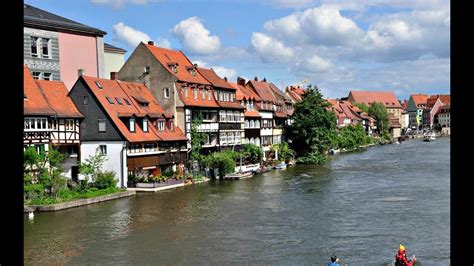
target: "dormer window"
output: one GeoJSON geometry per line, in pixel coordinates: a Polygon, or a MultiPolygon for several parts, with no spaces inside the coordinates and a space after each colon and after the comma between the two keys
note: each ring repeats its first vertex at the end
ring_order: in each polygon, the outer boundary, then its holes
{"type": "Polygon", "coordinates": [[[184,90],[184,94],[186,99],[188,99],[189,98],[188,93],[188,88],[186,88],[182,89],[184,90]]]}
{"type": "Polygon", "coordinates": [[[129,128],[130,132],[135,132],[135,118],[130,118],[129,123],[129,128]]]}
{"type": "Polygon", "coordinates": [[[194,95],[194,100],[197,100],[198,98],[198,89],[196,88],[195,87],[193,91],[194,95]]]}
{"type": "Polygon", "coordinates": [[[174,130],[174,125],[173,120],[170,120],[169,123],[169,130],[172,131],[174,130]]]}
{"type": "Polygon", "coordinates": [[[168,65],[170,68],[175,74],[178,73],[178,63],[174,62],[168,62],[168,65]]]}
{"type": "Polygon", "coordinates": [[[196,76],[196,70],[195,69],[191,69],[190,72],[192,76],[196,76]]]}
{"type": "Polygon", "coordinates": [[[164,131],[165,129],[165,121],[158,121],[158,127],[157,127],[159,131],[164,131]]]}

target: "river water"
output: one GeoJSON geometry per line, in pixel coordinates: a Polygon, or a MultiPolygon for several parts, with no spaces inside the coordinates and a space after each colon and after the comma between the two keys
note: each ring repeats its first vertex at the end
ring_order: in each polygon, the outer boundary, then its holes
{"type": "Polygon", "coordinates": [[[139,194],[132,197],[51,213],[36,213],[33,221],[24,220],[24,261],[26,265],[66,264],[123,265],[225,265],[260,264],[297,265],[326,265],[332,253],[341,258],[342,265],[381,265],[392,262],[399,244],[404,244],[410,257],[413,253],[423,265],[450,265],[450,138],[440,138],[433,142],[410,140],[397,145],[375,146],[362,151],[336,155],[324,166],[298,166],[257,175],[249,179],[234,181],[219,181],[150,194],[139,194]]]}

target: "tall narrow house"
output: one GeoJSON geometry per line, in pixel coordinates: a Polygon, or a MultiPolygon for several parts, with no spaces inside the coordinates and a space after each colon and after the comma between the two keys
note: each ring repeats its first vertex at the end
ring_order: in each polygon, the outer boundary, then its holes
{"type": "Polygon", "coordinates": [[[175,125],[184,131],[188,139],[188,149],[191,145],[191,129],[193,120],[201,120],[202,124],[199,126],[198,130],[205,133],[207,137],[203,146],[205,152],[208,152],[219,149],[219,129],[218,114],[220,107],[214,96],[211,83],[202,76],[197,69],[197,65],[194,65],[182,52],[163,48],[155,46],[153,42],[148,42],[148,44],[140,43],[125,63],[119,72],[118,75],[121,80],[145,84],[151,91],[163,109],[176,117],[175,125]]]}
{"type": "Polygon", "coordinates": [[[116,172],[119,187],[127,187],[129,175],[157,176],[164,170],[175,164],[186,162],[186,137],[180,129],[174,126],[174,116],[165,113],[146,86],[139,83],[125,82],[117,80],[109,80],[86,76],[80,76],[70,92],[70,96],[78,108],[86,116],[81,125],[81,151],[83,159],[98,153],[105,155],[107,160],[104,166],[105,170],[116,172]]]}
{"type": "Polygon", "coordinates": [[[239,147],[242,143],[241,141],[244,137],[244,119],[243,112],[244,108],[236,99],[236,90],[232,85],[228,83],[227,78],[222,79],[215,73],[213,69],[209,69],[198,67],[198,70],[201,75],[213,85],[213,90],[214,96],[220,106],[219,113],[219,144],[220,148],[229,147],[235,148],[235,146],[239,147]]]}

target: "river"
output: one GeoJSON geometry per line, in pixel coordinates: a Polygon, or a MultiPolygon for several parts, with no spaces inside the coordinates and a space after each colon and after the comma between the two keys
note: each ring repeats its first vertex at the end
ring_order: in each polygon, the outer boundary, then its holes
{"type": "Polygon", "coordinates": [[[324,166],[301,165],[257,175],[249,179],[234,181],[218,181],[151,194],[139,194],[135,196],[52,213],[35,213],[34,221],[29,221],[26,214],[24,221],[24,265],[68,264],[127,265],[159,264],[164,265],[240,265],[244,264],[313,265],[326,265],[333,253],[340,257],[342,265],[380,265],[392,262],[400,242],[406,247],[408,256],[414,254],[423,265],[450,265],[450,138],[440,138],[433,142],[410,140],[397,145],[374,146],[365,150],[336,155],[324,166]]]}

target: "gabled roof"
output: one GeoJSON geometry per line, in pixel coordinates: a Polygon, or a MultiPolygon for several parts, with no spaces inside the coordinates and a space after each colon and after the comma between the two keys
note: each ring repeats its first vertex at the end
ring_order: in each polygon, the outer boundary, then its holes
{"type": "Polygon", "coordinates": [[[246,84],[251,84],[249,85],[253,88],[263,101],[277,103],[277,99],[275,97],[272,93],[270,88],[267,82],[251,80],[246,84]]]}
{"type": "Polygon", "coordinates": [[[56,114],[55,112],[49,105],[44,94],[35,81],[28,68],[25,64],[24,67],[24,115],[45,115],[47,116],[56,114]]]}
{"type": "Polygon", "coordinates": [[[126,50],[112,45],[104,42],[104,52],[109,52],[120,53],[125,54],[127,51],[126,50]]]}
{"type": "Polygon", "coordinates": [[[268,83],[268,84],[272,92],[277,100],[282,101],[286,103],[290,102],[290,103],[292,102],[290,98],[283,93],[279,88],[272,83],[268,83]]]}
{"type": "Polygon", "coordinates": [[[285,92],[288,93],[289,97],[291,97],[294,102],[297,102],[302,101],[304,93],[307,92],[303,89],[302,89],[298,86],[288,86],[287,88],[286,86],[285,92]]]}
{"type": "Polygon", "coordinates": [[[406,109],[408,105],[408,101],[406,100],[404,100],[402,104],[402,109],[406,110],[406,109]]]}
{"type": "Polygon", "coordinates": [[[66,18],[59,16],[24,3],[24,26],[35,28],[41,28],[56,31],[70,31],[74,32],[91,34],[101,36],[108,34],[106,32],[99,29],[88,26],[66,18]]]}
{"type": "Polygon", "coordinates": [[[355,102],[359,103],[363,103],[367,105],[369,105],[374,102],[378,102],[383,104],[388,108],[402,108],[401,104],[400,103],[393,92],[389,91],[350,91],[349,95],[353,95],[352,96],[355,102]]]}
{"type": "Polygon", "coordinates": [[[425,105],[427,104],[427,100],[429,96],[426,94],[412,94],[410,97],[412,98],[416,106],[424,104],[425,105]]]}
{"type": "Polygon", "coordinates": [[[250,111],[246,110],[244,113],[244,116],[247,117],[257,117],[257,118],[261,117],[261,116],[258,111],[254,110],[250,111]]]}
{"type": "Polygon", "coordinates": [[[427,107],[431,108],[432,107],[433,107],[437,100],[438,99],[440,99],[441,103],[445,105],[446,104],[450,104],[450,95],[441,95],[437,94],[439,95],[431,95],[427,100],[427,107]]]}
{"type": "Polygon", "coordinates": [[[210,86],[209,85],[207,89],[210,93],[210,98],[207,98],[207,92],[204,96],[204,99],[202,96],[201,90],[203,90],[205,86],[203,85],[198,86],[184,87],[183,84],[177,84],[178,92],[178,94],[185,106],[207,107],[212,108],[216,108],[220,107],[214,96],[214,94],[210,88],[210,86]],[[194,98],[194,91],[193,87],[194,87],[198,88],[197,99],[194,98]],[[185,92],[185,90],[188,90],[188,97],[186,97],[185,92]]]}
{"type": "Polygon", "coordinates": [[[250,88],[246,86],[238,85],[237,83],[229,82],[228,83],[236,89],[236,99],[239,100],[248,100],[261,101],[261,98],[250,88]]]}
{"type": "Polygon", "coordinates": [[[162,116],[164,121],[163,109],[158,104],[149,90],[144,84],[103,79],[86,76],[81,77],[86,83],[92,93],[96,98],[125,139],[130,142],[144,142],[174,140],[187,140],[183,133],[179,128],[175,127],[174,131],[170,131],[166,126],[165,131],[161,132],[148,120],[148,132],[143,132],[141,126],[135,126],[135,132],[130,132],[128,128],[128,120],[123,118],[134,116],[137,117],[148,117],[152,118],[162,116]],[[148,102],[148,106],[141,106],[139,101],[135,99],[140,98],[148,102]],[[129,106],[125,100],[131,104],[129,106]]]}
{"type": "Polygon", "coordinates": [[[43,92],[49,105],[55,112],[57,117],[81,118],[84,117],[79,111],[71,99],[68,95],[69,91],[66,87],[64,83],[59,81],[55,81],[35,80],[43,92]]]}
{"type": "Polygon", "coordinates": [[[227,80],[220,78],[215,72],[212,68],[210,69],[199,67],[197,67],[198,72],[208,81],[215,87],[226,89],[234,90],[235,92],[235,88],[228,83],[227,80]]]}
{"type": "Polygon", "coordinates": [[[153,45],[147,44],[142,43],[163,66],[171,74],[177,78],[181,82],[197,83],[198,84],[211,85],[210,81],[209,83],[197,70],[195,77],[187,69],[195,67],[189,59],[180,51],[173,50],[159,47],[153,45]],[[177,64],[178,70],[176,74],[170,69],[169,64],[177,64]]]}

